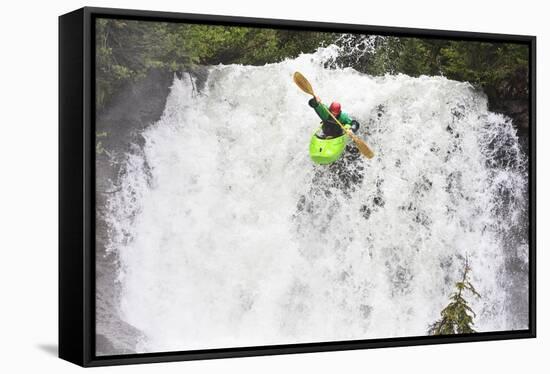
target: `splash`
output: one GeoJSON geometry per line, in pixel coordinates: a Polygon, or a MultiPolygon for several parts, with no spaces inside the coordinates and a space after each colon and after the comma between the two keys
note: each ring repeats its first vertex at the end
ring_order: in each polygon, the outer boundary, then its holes
{"type": "MultiPolygon", "coordinates": [[[[466,83],[425,76],[414,78],[403,75],[372,77],[348,68],[326,69],[324,64],[339,52],[334,46],[290,60],[260,67],[234,65],[210,67],[207,81],[200,94],[189,77],[175,78],[162,119],[143,132],[144,145],[129,153],[119,192],[111,197],[109,221],[113,229],[110,247],[120,258],[121,318],[145,333],[136,351],[147,352],[426,335],[429,324],[436,320],[463,268],[466,255],[473,270],[471,279],[483,298],[472,301],[478,332],[526,328],[527,318],[510,312],[509,286],[511,277],[505,264],[511,253],[527,251],[525,232],[504,240],[506,232],[521,226],[526,207],[526,162],[510,119],[487,111],[486,97],[466,83]],[[359,133],[377,153],[373,160],[362,159],[349,145],[347,157],[331,167],[315,166],[308,158],[308,142],[319,121],[307,104],[308,98],[292,83],[292,73],[299,70],[311,81],[317,94],[327,102],[336,98],[362,125],[359,133]]],[[[520,295],[526,299],[527,284],[520,295]]]]}

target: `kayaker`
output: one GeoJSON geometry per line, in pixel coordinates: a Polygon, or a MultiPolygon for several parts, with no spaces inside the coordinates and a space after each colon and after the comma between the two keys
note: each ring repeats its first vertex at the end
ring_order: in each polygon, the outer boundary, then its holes
{"type": "Polygon", "coordinates": [[[322,134],[318,137],[323,137],[327,138],[332,137],[338,137],[343,134],[343,130],[333,119],[328,112],[329,110],[338,120],[343,125],[351,129],[355,133],[356,133],[360,125],[358,121],[354,120],[346,113],[341,111],[341,104],[333,101],[329,107],[322,103],[318,96],[313,97],[315,98],[310,99],[308,103],[316,112],[322,121],[322,134]]]}

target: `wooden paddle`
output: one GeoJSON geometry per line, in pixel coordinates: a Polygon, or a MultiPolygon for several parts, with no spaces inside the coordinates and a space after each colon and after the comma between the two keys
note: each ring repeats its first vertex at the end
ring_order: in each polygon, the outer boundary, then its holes
{"type": "MultiPolygon", "coordinates": [[[[359,150],[361,154],[370,159],[373,158],[374,154],[373,152],[365,142],[354,134],[352,131],[343,126],[333,114],[328,110],[329,114],[332,118],[353,141],[359,150]]],[[[312,87],[308,80],[299,72],[295,72],[293,76],[293,80],[300,89],[306,93],[315,97],[315,95],[312,87]]]]}

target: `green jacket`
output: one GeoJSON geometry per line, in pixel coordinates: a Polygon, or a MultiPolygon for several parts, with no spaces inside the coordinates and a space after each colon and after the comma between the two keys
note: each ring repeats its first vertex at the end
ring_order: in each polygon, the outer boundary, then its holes
{"type": "MultiPolygon", "coordinates": [[[[332,120],[332,117],[330,116],[328,107],[322,103],[317,103],[313,97],[308,104],[313,107],[318,116],[324,121],[328,120],[332,120]]],[[[352,120],[350,116],[346,113],[342,111],[336,118],[344,125],[351,125],[352,120]]]]}

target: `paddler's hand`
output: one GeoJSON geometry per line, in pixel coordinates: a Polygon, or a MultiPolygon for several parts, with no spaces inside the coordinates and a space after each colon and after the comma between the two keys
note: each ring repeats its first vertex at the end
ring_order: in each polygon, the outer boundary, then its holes
{"type": "Polygon", "coordinates": [[[317,108],[320,104],[320,101],[319,101],[317,96],[315,96],[308,101],[308,105],[313,108],[317,108]]]}
{"type": "Polygon", "coordinates": [[[314,95],[314,97],[318,104],[319,103],[320,104],[321,103],[321,99],[316,95],[314,95]]]}

